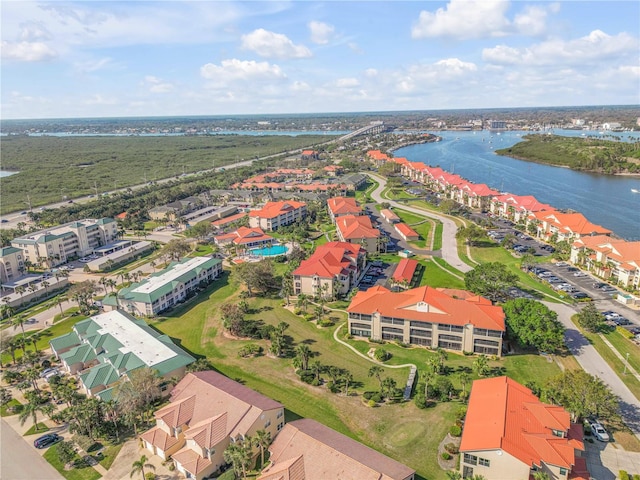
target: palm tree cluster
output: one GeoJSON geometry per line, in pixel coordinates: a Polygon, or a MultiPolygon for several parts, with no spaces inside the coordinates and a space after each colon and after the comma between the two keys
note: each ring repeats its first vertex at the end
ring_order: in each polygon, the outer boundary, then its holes
{"type": "Polygon", "coordinates": [[[254,448],[258,448],[260,452],[260,467],[263,468],[265,463],[265,453],[271,442],[271,433],[265,430],[258,430],[253,437],[247,435],[243,438],[230,443],[223,453],[224,460],[231,465],[236,475],[246,479],[248,471],[254,462],[254,448]]]}

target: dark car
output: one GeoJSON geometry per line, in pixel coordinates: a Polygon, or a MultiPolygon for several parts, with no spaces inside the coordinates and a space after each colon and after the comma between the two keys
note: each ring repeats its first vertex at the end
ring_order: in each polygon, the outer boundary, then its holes
{"type": "Polygon", "coordinates": [[[34,446],[39,449],[46,448],[62,440],[62,437],[54,433],[50,433],[42,436],[35,440],[34,441],[34,446]]]}

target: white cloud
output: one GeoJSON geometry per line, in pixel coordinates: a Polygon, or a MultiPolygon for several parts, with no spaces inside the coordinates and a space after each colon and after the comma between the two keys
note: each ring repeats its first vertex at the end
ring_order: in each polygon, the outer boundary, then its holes
{"type": "Polygon", "coordinates": [[[331,25],[322,22],[316,21],[311,21],[308,25],[310,32],[312,42],[321,45],[328,44],[332,38],[335,32],[335,28],[331,25]]]}
{"type": "Polygon", "coordinates": [[[1,46],[2,58],[24,62],[36,62],[50,60],[57,57],[57,52],[55,51],[46,44],[42,42],[30,42],[26,41],[18,42],[14,42],[2,41],[1,46]]]}
{"type": "Polygon", "coordinates": [[[273,32],[261,28],[241,37],[242,43],[241,45],[243,49],[254,51],[259,55],[266,58],[278,58],[282,59],[293,58],[305,58],[313,56],[311,52],[305,45],[295,45],[286,35],[273,32]]]}
{"type": "Polygon", "coordinates": [[[297,80],[296,82],[295,80],[291,86],[291,90],[295,92],[303,92],[310,91],[311,89],[310,85],[306,82],[297,80]]]}
{"type": "Polygon", "coordinates": [[[234,59],[228,59],[222,61],[220,65],[209,63],[201,67],[201,76],[209,80],[213,80],[219,83],[229,84],[231,81],[244,80],[277,79],[286,78],[286,76],[279,66],[274,64],[270,64],[267,62],[245,61],[234,59]]]}
{"type": "Polygon", "coordinates": [[[519,33],[530,36],[537,36],[545,33],[546,27],[547,11],[544,9],[537,6],[528,6],[523,13],[516,15],[513,22],[514,27],[519,33]]]}
{"type": "Polygon", "coordinates": [[[378,70],[374,68],[368,68],[370,69],[366,69],[364,73],[366,77],[376,77],[378,74],[378,70]]]}
{"type": "Polygon", "coordinates": [[[334,85],[338,88],[354,88],[360,86],[360,82],[355,78],[352,77],[348,78],[341,78],[336,80],[334,85]]]}
{"type": "Polygon", "coordinates": [[[504,35],[509,23],[505,15],[510,3],[506,0],[451,0],[445,9],[440,8],[434,13],[427,11],[421,11],[418,21],[412,29],[412,38],[417,39],[435,37],[447,37],[461,39],[468,39],[500,36],[504,35]]]}
{"type": "Polygon", "coordinates": [[[102,95],[103,94],[95,94],[84,100],[84,105],[114,105],[118,104],[118,100],[116,98],[102,95]]]}
{"type": "Polygon", "coordinates": [[[351,51],[355,53],[360,55],[364,53],[364,51],[360,48],[358,44],[354,42],[349,42],[347,45],[351,51]]]}
{"type": "Polygon", "coordinates": [[[588,35],[577,39],[566,41],[555,39],[543,42],[524,48],[515,48],[501,45],[481,51],[483,60],[492,64],[501,65],[575,65],[580,66],[595,65],[601,62],[610,62],[622,57],[636,54],[640,46],[639,39],[623,32],[615,36],[611,36],[599,30],[595,30],[588,35]]]}
{"type": "Polygon", "coordinates": [[[113,66],[113,59],[106,57],[105,58],[95,59],[79,62],[74,63],[74,67],[78,72],[83,73],[90,73],[108,68],[113,66]]]}
{"type": "Polygon", "coordinates": [[[170,83],[166,82],[159,78],[151,75],[147,75],[144,79],[143,85],[149,88],[150,93],[166,93],[170,92],[174,89],[174,85],[170,83]]]}
{"type": "Polygon", "coordinates": [[[40,22],[23,22],[20,26],[21,30],[19,36],[20,40],[29,42],[38,41],[43,41],[50,40],[52,36],[45,26],[40,22]]]}

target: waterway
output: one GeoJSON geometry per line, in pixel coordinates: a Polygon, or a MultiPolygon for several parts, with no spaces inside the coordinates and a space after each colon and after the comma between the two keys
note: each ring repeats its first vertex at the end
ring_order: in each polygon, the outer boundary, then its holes
{"type": "MultiPolygon", "coordinates": [[[[520,141],[527,132],[509,131],[497,133],[488,131],[468,132],[447,131],[443,132],[431,132],[443,137],[440,142],[407,146],[395,151],[393,156],[404,157],[411,161],[422,162],[455,173],[475,183],[485,183],[494,189],[519,195],[533,195],[541,202],[549,204],[558,209],[570,209],[583,213],[589,221],[612,230],[614,234],[628,240],[640,240],[640,193],[632,193],[632,189],[640,190],[640,177],[592,174],[563,168],[523,161],[495,154],[494,150],[511,146],[520,141]]],[[[554,133],[566,136],[578,136],[585,132],[561,130],[554,133]]],[[[623,138],[640,138],[640,133],[625,133],[619,135],[623,138]]]]}

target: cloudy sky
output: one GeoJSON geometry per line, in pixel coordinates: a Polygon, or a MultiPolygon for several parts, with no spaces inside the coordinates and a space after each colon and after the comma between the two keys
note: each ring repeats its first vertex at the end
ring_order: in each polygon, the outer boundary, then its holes
{"type": "Polygon", "coordinates": [[[3,118],[31,118],[329,112],[619,104],[640,104],[640,1],[519,1],[497,0],[404,1],[202,1],[182,2],[160,1],[42,1],[5,0],[1,1],[1,113],[3,118]]]}

